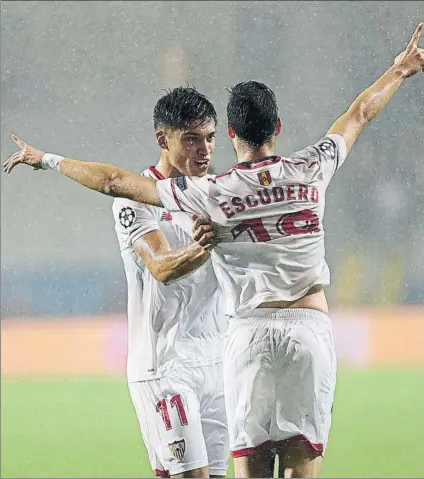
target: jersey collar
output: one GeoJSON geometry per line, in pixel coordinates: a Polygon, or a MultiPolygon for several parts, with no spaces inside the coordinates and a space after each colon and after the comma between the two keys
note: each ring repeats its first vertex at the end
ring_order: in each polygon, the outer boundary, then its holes
{"type": "Polygon", "coordinates": [[[273,156],[262,157],[250,162],[246,162],[238,163],[238,164],[234,166],[234,168],[239,169],[251,169],[260,168],[260,167],[274,164],[280,161],[282,157],[273,155],[273,156]]]}
{"type": "Polygon", "coordinates": [[[150,166],[149,169],[156,177],[158,180],[162,180],[166,179],[163,174],[156,169],[155,166],[150,166]]]}

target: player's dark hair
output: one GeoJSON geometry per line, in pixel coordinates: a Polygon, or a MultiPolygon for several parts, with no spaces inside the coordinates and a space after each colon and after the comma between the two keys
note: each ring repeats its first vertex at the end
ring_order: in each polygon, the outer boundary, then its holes
{"type": "Polygon", "coordinates": [[[278,109],[275,95],[273,91],[264,84],[254,81],[248,81],[239,83],[229,90],[230,95],[227,106],[227,118],[236,135],[246,142],[250,148],[257,148],[268,142],[274,134],[278,119],[278,109]]]}
{"type": "Polygon", "coordinates": [[[217,125],[217,114],[214,107],[207,97],[197,91],[194,87],[186,86],[187,87],[180,86],[166,92],[156,103],[153,114],[154,128],[157,129],[186,130],[190,128],[201,126],[213,120],[217,125]]]}

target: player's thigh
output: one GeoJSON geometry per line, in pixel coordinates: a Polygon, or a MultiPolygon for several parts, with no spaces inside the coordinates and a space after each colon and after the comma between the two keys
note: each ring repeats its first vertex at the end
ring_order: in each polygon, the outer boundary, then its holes
{"type": "Polygon", "coordinates": [[[279,440],[298,435],[306,437],[313,449],[322,453],[326,447],[331,421],[331,412],[334,395],[337,369],[331,323],[329,318],[312,312],[291,323],[291,327],[283,330],[282,341],[276,341],[282,346],[276,346],[275,373],[280,377],[277,383],[275,423],[273,433],[273,440],[279,440]]]}
{"type": "Polygon", "coordinates": [[[154,467],[156,469],[168,471],[171,476],[199,469],[207,468],[208,462],[206,447],[203,437],[200,415],[199,401],[191,386],[184,380],[186,375],[182,369],[177,376],[164,377],[160,379],[130,384],[130,391],[140,422],[147,448],[153,451],[149,455],[152,463],[152,467],[159,463],[161,467],[154,467]],[[151,460],[153,455],[156,463],[151,460]]]}
{"type": "Polygon", "coordinates": [[[201,420],[204,438],[207,450],[209,462],[209,470],[210,476],[220,476],[225,477],[227,470],[229,451],[229,440],[225,404],[223,378],[223,367],[221,363],[209,366],[197,368],[197,373],[203,377],[198,380],[202,386],[200,404],[201,402],[201,420]]]}
{"type": "Polygon", "coordinates": [[[296,438],[287,445],[277,449],[277,453],[279,456],[279,472],[278,476],[282,478],[317,478],[320,472],[322,464],[322,457],[317,451],[310,447],[310,444],[306,441],[300,438],[296,438]]]}
{"type": "Polygon", "coordinates": [[[182,472],[184,473],[175,474],[171,475],[171,477],[176,478],[207,478],[211,477],[209,473],[209,468],[207,467],[203,467],[201,468],[195,469],[188,471],[182,472]]]}
{"type": "Polygon", "coordinates": [[[272,450],[268,449],[262,451],[258,451],[253,454],[241,457],[234,458],[234,474],[236,478],[266,478],[273,477],[275,457],[275,454],[272,450]]]}
{"type": "Polygon", "coordinates": [[[231,450],[234,457],[250,453],[252,449],[269,440],[269,429],[275,396],[275,380],[270,360],[271,354],[269,333],[266,323],[257,320],[231,319],[224,344],[224,377],[225,399],[231,450]]]}

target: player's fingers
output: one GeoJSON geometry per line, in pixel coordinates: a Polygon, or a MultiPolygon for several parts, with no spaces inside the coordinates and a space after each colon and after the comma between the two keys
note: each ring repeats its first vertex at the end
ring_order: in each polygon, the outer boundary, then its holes
{"type": "Polygon", "coordinates": [[[212,230],[211,226],[205,225],[201,225],[200,227],[193,231],[193,238],[197,240],[199,238],[204,234],[211,231],[212,230]]]}
{"type": "Polygon", "coordinates": [[[4,166],[4,172],[7,174],[9,174],[12,170],[14,166],[14,160],[9,160],[4,166]]]}
{"type": "Polygon", "coordinates": [[[204,217],[196,217],[196,219],[194,223],[199,226],[200,225],[211,224],[211,219],[204,217]]]}
{"type": "Polygon", "coordinates": [[[7,174],[9,174],[12,169],[13,169],[14,165],[14,163],[13,162],[9,162],[4,168],[4,172],[7,174]]]}
{"type": "Polygon", "coordinates": [[[7,160],[5,162],[3,166],[4,172],[6,173],[10,173],[15,166],[19,163],[21,155],[21,152],[16,152],[7,160]]]}
{"type": "Polygon", "coordinates": [[[198,229],[203,225],[209,225],[211,224],[211,220],[207,218],[197,217],[196,218],[193,225],[193,231],[197,230],[198,229]]]}
{"type": "Polygon", "coordinates": [[[193,232],[198,229],[200,225],[199,221],[199,217],[195,216],[197,217],[193,218],[194,219],[193,228],[192,227],[193,231],[193,232]]]}
{"type": "Polygon", "coordinates": [[[420,23],[416,29],[409,43],[410,46],[417,47],[418,43],[419,40],[424,27],[424,23],[420,23]]]}
{"type": "Polygon", "coordinates": [[[26,143],[25,143],[16,136],[17,135],[12,134],[11,137],[12,140],[22,149],[26,147],[27,146],[26,143]]]}
{"type": "Polygon", "coordinates": [[[3,165],[3,169],[5,169],[7,166],[13,155],[12,156],[8,158],[8,159],[4,161],[3,165]]]}
{"type": "Polygon", "coordinates": [[[208,244],[212,240],[215,235],[214,232],[210,232],[203,234],[199,240],[197,241],[200,245],[204,246],[208,244]]]}
{"type": "Polygon", "coordinates": [[[200,227],[196,229],[193,233],[193,238],[196,242],[197,241],[205,234],[210,232],[214,233],[211,225],[201,225],[200,227]]]}
{"type": "Polygon", "coordinates": [[[18,157],[20,157],[20,156],[22,152],[20,151],[13,153],[4,163],[4,164],[8,163],[14,159],[18,157]]]}
{"type": "Polygon", "coordinates": [[[17,161],[13,161],[12,163],[11,161],[5,171],[7,173],[5,174],[10,174],[11,172],[18,163],[17,161]]]}

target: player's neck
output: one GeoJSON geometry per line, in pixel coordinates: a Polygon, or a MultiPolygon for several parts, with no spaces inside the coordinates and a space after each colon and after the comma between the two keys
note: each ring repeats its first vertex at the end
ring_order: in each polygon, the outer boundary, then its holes
{"type": "Polygon", "coordinates": [[[165,156],[161,155],[161,157],[157,164],[155,165],[155,169],[158,171],[166,178],[176,177],[181,175],[181,173],[176,169],[175,169],[165,156]]]}
{"type": "Polygon", "coordinates": [[[266,157],[274,155],[275,150],[274,145],[263,145],[256,149],[252,149],[247,147],[243,148],[243,147],[238,149],[237,152],[238,163],[246,162],[250,162],[266,157]]]}

